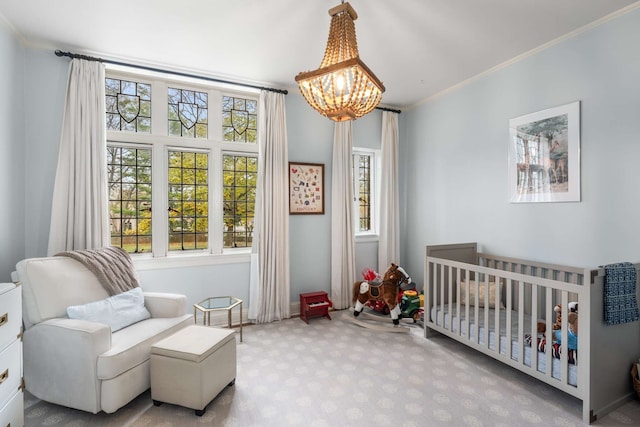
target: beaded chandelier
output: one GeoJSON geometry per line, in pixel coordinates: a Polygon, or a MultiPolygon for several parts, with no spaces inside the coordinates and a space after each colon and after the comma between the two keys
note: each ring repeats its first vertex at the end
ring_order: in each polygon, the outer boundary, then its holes
{"type": "Polygon", "coordinates": [[[372,111],[379,103],[385,88],[383,84],[361,60],[358,51],[354,22],[357,18],[356,11],[346,2],[329,10],[331,20],[329,36],[325,53],[319,68],[313,71],[301,72],[295,78],[301,92],[308,103],[321,114],[337,122],[357,119],[372,111]]]}

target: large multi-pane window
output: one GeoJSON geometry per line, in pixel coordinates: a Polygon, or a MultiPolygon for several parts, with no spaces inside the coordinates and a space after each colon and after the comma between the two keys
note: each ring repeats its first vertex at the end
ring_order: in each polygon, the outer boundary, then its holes
{"type": "Polygon", "coordinates": [[[154,257],[162,257],[172,253],[195,251],[213,254],[222,253],[225,248],[246,248],[252,245],[258,158],[257,136],[258,110],[257,93],[226,93],[207,84],[200,85],[176,80],[151,78],[108,71],[105,81],[105,97],[107,125],[111,244],[132,253],[153,253],[154,257]]]}
{"type": "Polygon", "coordinates": [[[375,175],[375,156],[373,152],[354,150],[353,160],[354,198],[354,205],[356,224],[356,233],[371,233],[375,232],[374,219],[374,211],[375,187],[374,183],[375,175]]]}

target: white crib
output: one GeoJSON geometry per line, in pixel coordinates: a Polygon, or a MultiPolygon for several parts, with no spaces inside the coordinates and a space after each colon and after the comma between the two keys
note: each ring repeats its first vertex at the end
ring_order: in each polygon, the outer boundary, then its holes
{"type": "Polygon", "coordinates": [[[425,256],[425,337],[430,338],[435,330],[583,401],[583,422],[591,423],[635,396],[629,373],[632,363],[640,358],[640,322],[606,326],[603,320],[604,269],[583,269],[478,253],[476,243],[427,246],[425,256]],[[567,345],[562,345],[559,357],[553,357],[550,344],[553,340],[550,332],[555,321],[553,309],[556,304],[562,304],[561,343],[568,343],[568,303],[573,301],[579,304],[577,352],[566,351],[567,345]],[[537,326],[541,319],[546,325],[546,352],[536,351],[537,326]],[[528,334],[533,338],[529,345],[525,339],[528,334]]]}

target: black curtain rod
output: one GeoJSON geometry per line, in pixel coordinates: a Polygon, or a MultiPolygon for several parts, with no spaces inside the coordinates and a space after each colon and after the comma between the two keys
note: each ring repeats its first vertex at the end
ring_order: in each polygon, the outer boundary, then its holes
{"type": "MultiPolygon", "coordinates": [[[[235,82],[219,79],[203,76],[196,75],[174,71],[168,71],[157,68],[133,64],[117,61],[68,52],[64,52],[60,50],[56,50],[55,55],[59,57],[65,57],[95,61],[116,65],[130,67],[149,71],[175,75],[192,78],[200,79],[220,83],[229,84],[280,93],[287,95],[289,90],[265,87],[235,82]]],[[[383,107],[376,107],[376,109],[392,112],[400,114],[401,110],[394,109],[383,107]]]]}
{"type": "Polygon", "coordinates": [[[400,114],[401,112],[401,110],[393,109],[385,107],[374,107],[377,109],[385,111],[392,112],[400,114]]]}
{"type": "Polygon", "coordinates": [[[151,67],[126,63],[122,62],[93,57],[85,55],[68,52],[64,52],[60,50],[56,50],[55,55],[59,57],[66,57],[100,62],[146,70],[149,71],[175,75],[179,76],[200,79],[220,83],[229,84],[256,89],[280,93],[287,95],[288,91],[284,89],[278,89],[247,84],[235,82],[208,77],[173,71],[169,71],[151,67]]]}

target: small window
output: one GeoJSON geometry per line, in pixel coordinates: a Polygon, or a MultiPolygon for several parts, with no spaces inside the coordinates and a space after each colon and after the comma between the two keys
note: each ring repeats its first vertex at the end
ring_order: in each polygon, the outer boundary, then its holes
{"type": "Polygon", "coordinates": [[[168,88],[168,117],[169,135],[174,136],[197,138],[207,138],[208,108],[208,94],[203,92],[188,90],[168,88]]]}
{"type": "Polygon", "coordinates": [[[109,205],[111,244],[122,248],[130,253],[151,252],[151,150],[147,149],[113,146],[109,146],[107,150],[107,165],[109,192],[109,205]]]}
{"type": "Polygon", "coordinates": [[[251,143],[256,143],[257,137],[257,101],[242,98],[227,96],[222,96],[222,120],[223,140],[227,141],[251,143]]]}
{"type": "Polygon", "coordinates": [[[354,199],[354,205],[356,224],[356,233],[375,233],[374,215],[375,207],[374,203],[375,197],[375,157],[374,152],[369,152],[354,150],[353,159],[354,199]]]}
{"type": "Polygon", "coordinates": [[[105,78],[106,122],[107,130],[129,131],[133,132],[148,133],[151,131],[151,85],[137,82],[112,78],[105,78]]]}

